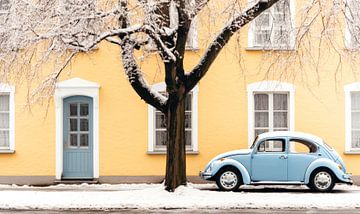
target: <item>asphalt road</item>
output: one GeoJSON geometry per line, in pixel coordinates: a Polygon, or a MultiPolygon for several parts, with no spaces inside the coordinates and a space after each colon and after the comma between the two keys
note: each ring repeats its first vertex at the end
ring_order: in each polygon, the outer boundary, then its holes
{"type": "Polygon", "coordinates": [[[286,209],[277,210],[267,209],[237,209],[215,210],[190,210],[192,209],[186,210],[182,209],[166,210],[153,210],[131,209],[124,209],[120,210],[113,210],[95,211],[73,210],[54,211],[50,210],[0,210],[0,214],[61,214],[71,213],[84,214],[93,214],[97,213],[116,214],[121,214],[128,213],[133,214],[148,213],[152,214],[157,213],[163,214],[180,213],[202,214],[225,213],[232,213],[255,214],[315,214],[356,214],[360,213],[360,209],[346,210],[322,210],[314,209],[302,210],[290,209],[292,210],[286,209]]]}

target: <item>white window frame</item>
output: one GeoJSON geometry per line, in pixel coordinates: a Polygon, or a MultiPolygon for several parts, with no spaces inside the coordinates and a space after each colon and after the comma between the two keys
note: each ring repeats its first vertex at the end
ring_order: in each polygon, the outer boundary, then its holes
{"type": "Polygon", "coordinates": [[[289,107],[288,105],[289,123],[289,131],[293,131],[295,128],[295,122],[294,124],[295,118],[295,86],[289,83],[277,81],[261,81],[257,82],[247,85],[248,101],[248,146],[251,146],[255,138],[254,130],[255,124],[254,95],[256,93],[288,93],[288,99],[289,107]]]}
{"type": "Polygon", "coordinates": [[[9,96],[9,146],[7,147],[0,147],[0,153],[14,153],[15,151],[15,87],[11,85],[3,83],[0,83],[0,94],[8,94],[9,96]]]}
{"type": "Polygon", "coordinates": [[[360,153],[360,148],[356,149],[351,147],[352,142],[352,132],[351,134],[352,129],[352,125],[351,120],[352,120],[351,115],[352,111],[351,110],[351,93],[354,92],[360,92],[360,82],[355,82],[357,83],[352,83],[344,86],[345,100],[345,152],[347,152],[352,153],[350,152],[360,153]]]}
{"type": "MultiPolygon", "coordinates": [[[[192,96],[192,104],[191,108],[192,113],[191,118],[191,147],[185,151],[188,154],[197,154],[198,152],[198,90],[199,92],[198,85],[191,90],[192,96]]],[[[153,106],[149,105],[148,106],[148,154],[164,154],[166,153],[166,149],[162,150],[157,150],[155,147],[156,140],[155,129],[155,114],[156,110],[153,106]]],[[[158,91],[159,92],[166,91],[166,84],[163,82],[159,83],[158,83],[151,86],[152,90],[158,91]]]]}
{"type": "Polygon", "coordinates": [[[75,96],[87,96],[93,98],[93,174],[94,178],[99,178],[99,90],[100,86],[98,83],[92,82],[78,78],[73,78],[57,83],[56,85],[54,97],[55,104],[56,124],[56,179],[60,180],[62,178],[63,166],[63,104],[63,100],[68,97],[75,96]]]}
{"type": "MultiPolygon", "coordinates": [[[[349,19],[351,15],[349,11],[346,6],[345,11],[345,30],[344,34],[345,39],[344,44],[345,42],[345,47],[350,50],[359,50],[360,48],[360,42],[356,45],[352,43],[352,34],[350,30],[349,23],[347,19],[347,16],[349,19]]],[[[353,0],[344,0],[345,5],[347,5],[347,1],[355,1],[353,0]]],[[[360,41],[360,37],[359,35],[359,39],[360,41]]]]}
{"type": "MultiPolygon", "coordinates": [[[[296,1],[294,0],[289,0],[291,17],[291,23],[290,40],[289,45],[283,46],[267,46],[264,44],[260,46],[256,45],[254,41],[255,31],[255,20],[253,20],[250,24],[248,32],[248,46],[247,50],[290,50],[295,49],[295,13],[296,13],[295,9],[296,1]]],[[[255,0],[249,0],[248,2],[249,4],[253,4],[255,0]]],[[[271,14],[273,9],[271,7],[269,13],[271,14]]],[[[270,21],[270,25],[272,23],[271,19],[270,21]]]]}

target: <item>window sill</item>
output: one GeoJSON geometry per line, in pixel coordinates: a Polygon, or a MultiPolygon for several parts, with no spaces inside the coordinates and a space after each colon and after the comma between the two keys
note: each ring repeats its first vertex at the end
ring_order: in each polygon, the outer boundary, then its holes
{"type": "Polygon", "coordinates": [[[273,47],[275,48],[267,47],[248,47],[244,49],[247,51],[294,51],[297,49],[293,48],[285,48],[273,47]]]}
{"type": "Polygon", "coordinates": [[[356,151],[352,150],[354,151],[349,150],[351,151],[346,151],[342,154],[349,155],[360,155],[360,150],[354,150],[356,151]]]}
{"type": "MultiPolygon", "coordinates": [[[[147,154],[152,155],[166,155],[166,151],[147,151],[147,154]]],[[[186,151],[186,155],[197,155],[200,153],[197,151],[186,151]]]]}
{"type": "Polygon", "coordinates": [[[5,150],[0,150],[0,154],[10,154],[15,153],[15,150],[7,150],[3,149],[5,150]]]}

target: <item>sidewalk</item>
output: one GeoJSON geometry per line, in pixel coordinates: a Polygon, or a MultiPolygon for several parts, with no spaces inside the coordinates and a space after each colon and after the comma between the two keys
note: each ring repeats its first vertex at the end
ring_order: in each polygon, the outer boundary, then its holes
{"type": "Polygon", "coordinates": [[[50,210],[59,209],[92,209],[96,210],[119,209],[232,209],[236,208],[247,209],[307,209],[311,208],[322,209],[349,209],[360,208],[360,187],[356,186],[337,185],[332,193],[323,194],[310,192],[306,187],[300,186],[245,186],[236,192],[218,192],[214,184],[190,184],[186,187],[180,187],[173,193],[166,192],[162,184],[145,184],[95,185],[82,184],[80,185],[60,185],[45,187],[11,186],[7,185],[0,185],[0,209],[46,209],[50,210]]]}

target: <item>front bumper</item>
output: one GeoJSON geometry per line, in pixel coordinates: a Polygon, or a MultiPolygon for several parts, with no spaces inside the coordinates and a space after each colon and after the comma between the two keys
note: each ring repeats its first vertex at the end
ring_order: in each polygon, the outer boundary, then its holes
{"type": "Polygon", "coordinates": [[[200,171],[199,174],[200,177],[205,180],[209,180],[212,176],[211,173],[207,173],[207,172],[200,171]]]}
{"type": "Polygon", "coordinates": [[[351,185],[353,184],[353,181],[351,177],[353,176],[349,173],[346,173],[342,175],[342,177],[341,182],[344,183],[351,185]]]}

